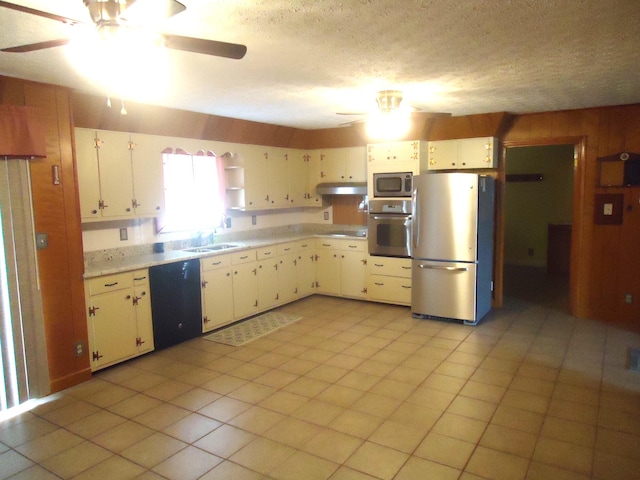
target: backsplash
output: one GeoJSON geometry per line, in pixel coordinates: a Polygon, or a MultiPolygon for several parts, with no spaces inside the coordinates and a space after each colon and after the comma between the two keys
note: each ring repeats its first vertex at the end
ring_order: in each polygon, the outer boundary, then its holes
{"type": "MultiPolygon", "coordinates": [[[[311,224],[300,224],[250,230],[214,234],[214,243],[237,242],[267,238],[285,237],[291,235],[315,235],[328,233],[337,229],[352,231],[361,231],[363,227],[359,225],[343,225],[310,223],[311,224]]],[[[85,265],[101,262],[110,261],[130,256],[144,255],[153,253],[154,243],[143,244],[91,251],[84,254],[85,265]]],[[[162,242],[165,251],[172,250],[179,250],[195,246],[193,242],[195,238],[184,239],[162,242]]]]}

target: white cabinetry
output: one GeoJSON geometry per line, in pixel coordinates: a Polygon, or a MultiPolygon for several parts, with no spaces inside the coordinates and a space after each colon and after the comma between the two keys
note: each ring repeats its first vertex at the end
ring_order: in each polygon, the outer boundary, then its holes
{"type": "Polygon", "coordinates": [[[297,297],[303,297],[315,293],[316,289],[316,272],[315,249],[315,243],[310,239],[298,242],[298,250],[295,261],[296,267],[297,297]]]}
{"type": "Polygon", "coordinates": [[[412,141],[379,143],[367,145],[367,164],[386,164],[390,165],[407,162],[420,162],[421,148],[425,148],[426,142],[414,140],[412,141]]]}
{"type": "Polygon", "coordinates": [[[429,153],[428,170],[496,168],[498,155],[497,148],[497,139],[493,137],[480,137],[474,138],[434,141],[429,141],[429,153]]]}
{"type": "Polygon", "coordinates": [[[258,272],[257,271],[258,281],[258,310],[262,311],[272,308],[280,303],[279,266],[279,259],[276,245],[267,247],[256,249],[258,272]]]}
{"type": "Polygon", "coordinates": [[[240,319],[252,315],[258,311],[258,269],[255,250],[237,252],[232,254],[233,286],[233,295],[234,319],[240,319]]]}
{"type": "Polygon", "coordinates": [[[407,258],[384,257],[376,256],[369,256],[368,263],[367,295],[370,300],[396,304],[410,305],[411,301],[411,259],[407,258]]]}
{"type": "Polygon", "coordinates": [[[157,137],[141,135],[131,135],[127,133],[75,128],[81,218],[84,222],[92,221],[152,217],[162,213],[163,199],[162,147],[158,146],[157,137]]]}
{"type": "Polygon", "coordinates": [[[91,369],[94,371],[150,351],[154,349],[148,274],[148,269],[134,271],[99,277],[85,281],[89,346],[91,358],[91,369]]]}
{"type": "Polygon", "coordinates": [[[322,197],[316,194],[316,189],[319,167],[319,156],[317,151],[310,151],[298,149],[292,149],[289,153],[289,184],[290,206],[294,207],[305,206],[322,206],[322,197]]]}
{"type": "Polygon", "coordinates": [[[251,145],[237,145],[238,153],[225,156],[225,169],[228,207],[233,209],[248,210],[260,210],[290,208],[304,206],[321,206],[321,198],[315,194],[315,184],[309,180],[313,170],[312,163],[312,155],[303,150],[251,145]]]}
{"type": "Polygon", "coordinates": [[[345,147],[319,150],[319,175],[316,177],[317,183],[333,183],[362,182],[366,182],[366,151],[364,147],[345,147]]]}
{"type": "Polygon", "coordinates": [[[203,333],[230,323],[234,320],[233,301],[233,280],[231,262],[231,254],[226,254],[201,258],[201,268],[202,300],[203,324],[203,333]]]}
{"type": "Polygon", "coordinates": [[[366,298],[366,266],[367,262],[366,241],[358,239],[348,239],[318,238],[316,245],[316,292],[321,293],[356,298],[366,298]]]}

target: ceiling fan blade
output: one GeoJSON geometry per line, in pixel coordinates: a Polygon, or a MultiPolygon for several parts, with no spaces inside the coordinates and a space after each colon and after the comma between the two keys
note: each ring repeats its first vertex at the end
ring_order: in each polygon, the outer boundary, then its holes
{"type": "Polygon", "coordinates": [[[72,19],[62,16],[38,10],[32,8],[19,5],[3,1],[0,1],[0,7],[1,7],[46,18],[64,23],[71,24],[76,24],[83,23],[76,20],[72,19]]]}
{"type": "Polygon", "coordinates": [[[247,49],[245,45],[202,39],[173,35],[163,34],[165,47],[172,49],[204,54],[233,59],[242,59],[246,53],[247,49]]]}
{"type": "Polygon", "coordinates": [[[47,41],[24,45],[19,46],[0,49],[1,52],[18,53],[23,53],[46,49],[66,45],[71,41],[68,39],[59,39],[47,41]]]}

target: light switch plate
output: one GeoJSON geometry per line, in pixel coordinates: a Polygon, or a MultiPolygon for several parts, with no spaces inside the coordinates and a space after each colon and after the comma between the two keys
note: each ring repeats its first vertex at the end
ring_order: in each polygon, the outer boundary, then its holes
{"type": "Polygon", "coordinates": [[[36,238],[36,249],[41,250],[39,249],[44,249],[48,247],[48,234],[46,233],[36,233],[35,240],[36,238]]]}

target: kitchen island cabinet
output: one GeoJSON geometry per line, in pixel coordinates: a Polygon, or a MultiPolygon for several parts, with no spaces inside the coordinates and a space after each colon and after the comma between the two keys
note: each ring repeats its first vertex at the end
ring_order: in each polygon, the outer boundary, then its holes
{"type": "Polygon", "coordinates": [[[92,372],[148,352],[154,349],[148,270],[144,269],[123,273],[99,277],[85,281],[87,313],[87,321],[89,336],[89,347],[92,372]]]}

